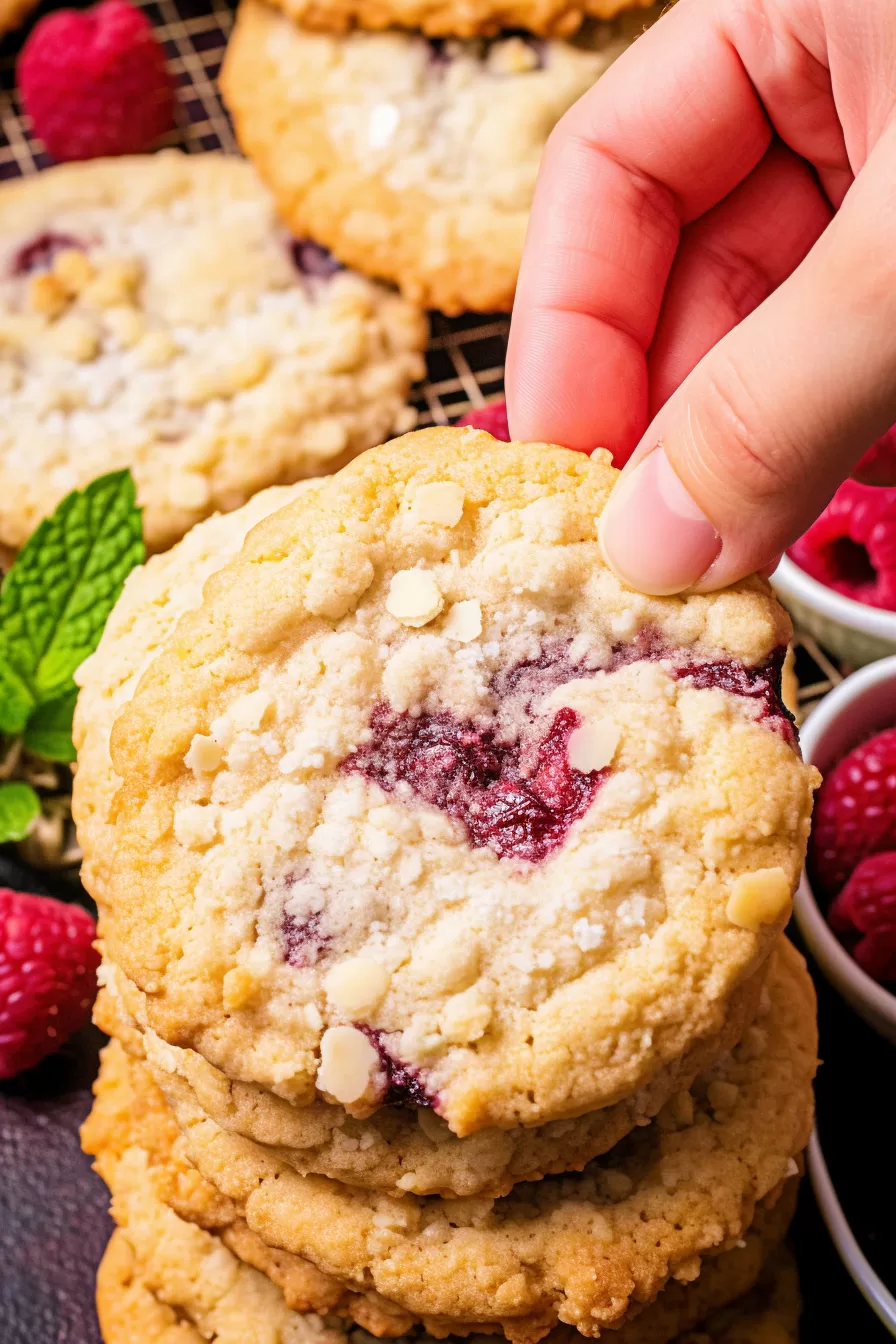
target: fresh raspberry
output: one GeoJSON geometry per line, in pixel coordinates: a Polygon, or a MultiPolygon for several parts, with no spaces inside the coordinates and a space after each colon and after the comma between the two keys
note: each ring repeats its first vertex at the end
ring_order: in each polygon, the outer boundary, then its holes
{"type": "Polygon", "coordinates": [[[809,855],[813,880],[824,894],[835,895],[862,860],[872,854],[896,850],[896,727],[875,735],[842,758],[825,777],[816,799],[809,855]]]}
{"type": "Polygon", "coordinates": [[[884,487],[848,480],[838,490],[819,518],[789,550],[790,557],[808,574],[841,594],[868,605],[896,611],[896,486],[884,487]]]}
{"type": "Polygon", "coordinates": [[[510,441],[506,402],[498,401],[481,408],[474,410],[461,417],[456,421],[456,425],[461,427],[467,426],[486,431],[496,439],[506,442],[510,441]]]}
{"type": "Polygon", "coordinates": [[[87,1021],[96,992],[96,972],[100,958],[93,945],[96,934],[94,919],[82,908],[49,898],[0,888],[0,1079],[9,1078],[33,1066],[56,1049],[87,1021]]]}
{"type": "Polygon", "coordinates": [[[61,10],[40,19],[24,46],[18,64],[17,75],[22,99],[35,131],[55,159],[64,161],[140,152],[149,149],[173,122],[174,86],[165,64],[165,56],[144,13],[122,0],[105,0],[88,11],[61,10]]]}
{"type": "Polygon", "coordinates": [[[855,961],[877,981],[896,981],[896,851],[887,851],[868,857],[860,863],[830,907],[829,916],[832,927],[841,934],[864,934],[851,950],[855,961]]]}
{"type": "Polygon", "coordinates": [[[896,485],[896,426],[894,426],[868,449],[860,460],[852,474],[856,479],[869,485],[892,486],[896,485]]]}

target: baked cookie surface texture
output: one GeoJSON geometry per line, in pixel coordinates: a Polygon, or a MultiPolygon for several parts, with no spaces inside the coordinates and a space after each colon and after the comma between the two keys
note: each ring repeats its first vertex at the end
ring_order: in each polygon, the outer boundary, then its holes
{"type": "Polygon", "coordinates": [[[144,530],[150,550],[164,549],[210,512],[238,507],[260,488],[326,472],[412,422],[406,401],[411,382],[422,374],[426,327],[421,312],[378,285],[342,269],[321,249],[291,239],[275,216],[272,200],[246,162],[214,154],[168,153],[69,165],[0,187],[0,543],[17,548],[66,493],[113,469],[131,467],[144,513],[144,530]]]}
{"type": "MultiPolygon", "coordinates": [[[[255,526],[238,557],[207,580],[201,607],[184,615],[111,727],[111,761],[120,782],[102,863],[86,862],[109,958],[142,995],[146,1026],[176,1046],[192,1048],[235,1081],[255,1083],[300,1106],[322,1097],[363,1118],[385,1103],[430,1107],[457,1135],[573,1117],[629,1097],[694,1045],[721,1031],[732,994],[762,965],[787,917],[801,864],[816,773],[802,763],[778,685],[790,624],[765,583],[754,578],[716,595],[648,600],[625,589],[603,564],[595,525],[616,475],[601,452],[590,459],[545,445],[504,445],[475,430],[426,430],[373,451],[255,526]]],[[[89,808],[90,779],[77,780],[77,810],[89,808]]]]}
{"type": "Polygon", "coordinates": [[[419,34],[355,32],[336,37],[306,31],[260,0],[244,0],[222,71],[222,88],[241,145],[271,189],[290,228],[325,245],[344,262],[395,283],[410,300],[451,313],[510,309],[538,166],[547,137],[559,118],[604,72],[646,24],[644,11],[587,27],[571,42],[508,37],[491,42],[430,42],[419,34]]]}

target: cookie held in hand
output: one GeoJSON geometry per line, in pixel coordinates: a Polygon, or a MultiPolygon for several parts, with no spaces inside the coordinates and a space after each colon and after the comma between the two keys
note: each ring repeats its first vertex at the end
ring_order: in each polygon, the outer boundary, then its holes
{"type": "MultiPolygon", "coordinates": [[[[301,1106],[322,1095],[360,1117],[387,1103],[432,1107],[457,1135],[579,1115],[627,1097],[723,1024],[730,995],[762,964],[787,917],[804,850],[815,772],[801,761],[778,681],[791,627],[764,581],[753,577],[719,594],[653,599],[626,590],[602,562],[596,522],[616,475],[601,452],[589,458],[545,445],[504,445],[472,429],[428,429],[373,451],[255,527],[239,555],[206,582],[201,606],[182,618],[111,725],[111,761],[119,778],[114,835],[87,849],[86,878],[101,906],[107,954],[144,995],[147,1025],[175,1044],[192,1047],[235,1080],[257,1083],[301,1106]]],[[[103,778],[79,771],[75,806],[85,809],[103,778]]]]}

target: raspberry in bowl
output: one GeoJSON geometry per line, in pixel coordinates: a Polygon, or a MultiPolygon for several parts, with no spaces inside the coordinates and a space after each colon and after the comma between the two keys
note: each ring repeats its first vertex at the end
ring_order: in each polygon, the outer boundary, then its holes
{"type": "Polygon", "coordinates": [[[896,652],[896,426],[872,446],[858,464],[854,476],[842,484],[816,522],[788,549],[773,577],[774,586],[797,622],[840,658],[857,667],[896,652]]]}
{"type": "Polygon", "coordinates": [[[795,914],[804,938],[824,973],[852,1007],[883,1035],[896,1042],[896,938],[896,657],[889,657],[855,672],[825,698],[800,729],[804,758],[820,769],[825,779],[818,794],[807,865],[795,902],[795,914]]]}

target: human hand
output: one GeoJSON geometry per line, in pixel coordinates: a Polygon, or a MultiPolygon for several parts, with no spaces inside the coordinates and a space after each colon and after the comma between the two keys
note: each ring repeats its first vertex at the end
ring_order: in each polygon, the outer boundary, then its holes
{"type": "Polygon", "coordinates": [[[651,593],[716,589],[771,563],[812,522],[867,446],[896,419],[896,27],[892,0],[681,0],[563,117],[550,138],[541,166],[514,308],[507,364],[507,400],[513,438],[556,442],[587,451],[605,445],[626,468],[600,521],[607,559],[630,586],[651,593]]]}

